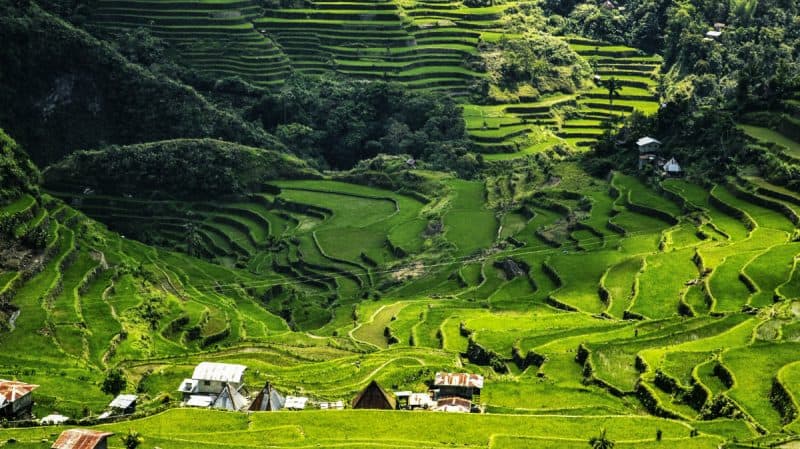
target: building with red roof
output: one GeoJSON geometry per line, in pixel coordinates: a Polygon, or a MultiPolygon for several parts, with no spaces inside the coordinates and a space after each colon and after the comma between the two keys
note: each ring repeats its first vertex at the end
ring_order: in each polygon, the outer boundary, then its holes
{"type": "Polygon", "coordinates": [[[71,429],[61,433],[57,440],[51,447],[51,449],[107,449],[107,438],[114,433],[97,431],[86,429],[71,429]]]}
{"type": "Polygon", "coordinates": [[[39,386],[18,381],[0,379],[0,416],[11,419],[22,417],[30,413],[33,402],[33,397],[32,392],[39,386]]]}

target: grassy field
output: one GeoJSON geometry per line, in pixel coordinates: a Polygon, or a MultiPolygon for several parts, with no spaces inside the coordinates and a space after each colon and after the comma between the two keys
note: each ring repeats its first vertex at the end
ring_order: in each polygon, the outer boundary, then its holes
{"type": "MultiPolygon", "coordinates": [[[[688,437],[692,426],[679,422],[645,417],[604,416],[576,418],[553,416],[520,416],[464,415],[359,411],[286,413],[258,413],[251,415],[185,410],[174,410],[136,422],[138,431],[145,437],[145,444],[171,449],[195,447],[218,447],[218,438],[230,438],[224,446],[239,448],[263,447],[265,443],[272,447],[332,447],[355,448],[392,446],[400,447],[442,448],[455,446],[473,448],[528,447],[534,440],[537,447],[564,447],[564,434],[569,434],[576,447],[584,447],[589,438],[605,428],[610,436],[626,447],[662,447],[666,444],[671,447],[714,448],[723,440],[712,427],[707,427],[709,432],[695,438],[688,437]],[[654,442],[657,429],[661,431],[663,443],[654,442]]],[[[17,440],[15,447],[43,447],[51,437],[49,429],[30,429],[9,432],[9,436],[17,440]]],[[[127,423],[100,427],[119,434],[127,432],[127,423]]],[[[118,438],[112,438],[110,448],[121,447],[118,438]]]]}

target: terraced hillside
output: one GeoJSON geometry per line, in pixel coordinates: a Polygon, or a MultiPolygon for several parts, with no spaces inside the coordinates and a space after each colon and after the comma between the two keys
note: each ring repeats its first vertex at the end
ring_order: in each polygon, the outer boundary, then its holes
{"type": "MultiPolygon", "coordinates": [[[[171,392],[198,361],[211,360],[246,364],[251,386],[268,380],[283,391],[308,395],[315,400],[347,400],[373,378],[387,387],[423,391],[435,370],[470,370],[488,376],[478,401],[487,413],[503,416],[476,418],[473,437],[425,445],[436,448],[457,441],[478,447],[524,447],[534,441],[554,446],[560,424],[586,426],[587,435],[599,430],[599,418],[623,446],[640,447],[660,429],[674,447],[714,447],[731,438],[768,443],[797,428],[798,284],[796,229],[800,196],[751,176],[706,188],[676,178],[663,181],[657,190],[619,172],[608,182],[589,178],[574,164],[561,162],[548,176],[533,170],[488,178],[484,184],[439,176],[446,188],[436,198],[424,199],[332,180],[272,181],[262,194],[197,202],[145,202],[133,198],[51,192],[60,198],[23,196],[4,207],[5,216],[14,217],[19,236],[46,228],[47,242],[30,271],[3,270],[4,298],[18,310],[11,330],[0,333],[2,377],[18,377],[42,385],[37,395],[36,414],[100,412],[109,398],[98,389],[106,370],[118,366],[144,399],[143,413],[175,404],[171,392]],[[508,433],[486,428],[529,419],[529,431],[508,433]],[[129,238],[110,232],[72,207],[108,224],[129,238]],[[159,246],[146,246],[130,237],[145,239],[159,246]]],[[[215,430],[210,421],[202,438],[161,430],[162,423],[209,416],[174,411],[131,424],[165,447],[185,447],[187,438],[201,445],[215,430]]],[[[313,433],[303,413],[263,417],[265,429],[298,425],[307,429],[308,439],[326,444],[343,443],[341,435],[313,433]]],[[[34,446],[43,438],[39,430],[7,433],[34,446]]],[[[352,413],[310,414],[317,420],[351,419],[352,413]]],[[[365,429],[381,420],[380,415],[358,415],[365,429]]],[[[419,445],[421,440],[397,435],[391,444],[419,445]]],[[[418,419],[400,414],[398,432],[418,419]]],[[[585,445],[586,435],[561,444],[585,445]]],[[[274,445],[301,444],[291,437],[274,445]]]]}
{"type": "Polygon", "coordinates": [[[363,0],[348,2],[322,0],[309,2],[303,9],[266,9],[265,17],[255,21],[257,27],[275,37],[289,56],[297,70],[306,73],[335,72],[362,79],[382,79],[400,82],[415,89],[444,90],[452,93],[465,94],[471,82],[483,75],[466,67],[466,62],[477,53],[477,44],[481,35],[479,28],[482,23],[492,25],[502,14],[504,7],[478,8],[465,8],[458,2],[436,2],[407,4],[400,2],[363,0]]]}
{"type": "MultiPolygon", "coordinates": [[[[546,172],[530,166],[472,181],[409,167],[395,177],[436,182],[426,197],[406,186],[402,193],[330,179],[266,181],[260,192],[195,201],[146,200],[129,194],[116,197],[93,194],[77,182],[59,182],[47,195],[24,183],[5,189],[0,221],[2,236],[0,378],[18,378],[39,385],[34,413],[40,417],[56,411],[74,417],[99,415],[111,398],[100,390],[109,369],[123,370],[128,391],[142,394],[142,416],[179,406],[173,390],[199,361],[222,361],[247,365],[249,386],[270,382],[281,391],[309,396],[314,401],[349,400],[372,379],[392,389],[426,391],[436,370],[484,373],[487,385],[476,399],[487,416],[457,418],[397,412],[398,425],[374,445],[506,447],[579,445],[604,426],[622,446],[641,447],[662,431],[662,439],[677,447],[715,447],[733,439],[768,445],[797,431],[800,277],[798,273],[800,194],[750,173],[705,187],[680,179],[664,179],[656,186],[617,172],[607,180],[590,178],[576,162],[559,162],[546,172]],[[422,418],[465,430],[424,444],[429,434],[405,432],[422,418]],[[566,442],[559,439],[564,425],[577,429],[566,442]]],[[[359,433],[387,421],[383,415],[348,411],[286,413],[252,418],[240,447],[256,445],[276,428],[299,429],[273,445],[368,445],[359,433]],[[344,435],[309,424],[335,426],[356,416],[359,427],[344,435]]],[[[211,435],[223,431],[212,413],[175,410],[118,426],[136,427],[164,448],[213,444],[211,435]],[[201,436],[163,427],[182,419],[204,423],[201,436]]],[[[30,447],[50,444],[52,429],[0,431],[3,441],[13,438],[30,447]]]]}
{"type": "Polygon", "coordinates": [[[124,1],[112,0],[100,0],[96,4],[92,17],[93,22],[106,31],[113,33],[141,27],[147,28],[153,35],[164,39],[171,45],[181,61],[202,72],[218,78],[238,76],[260,85],[268,86],[280,84],[288,74],[290,69],[289,61],[284,53],[269,36],[265,36],[254,27],[252,21],[261,16],[262,9],[254,0],[233,0],[192,2],[183,0],[124,1]]]}
{"type": "MultiPolygon", "coordinates": [[[[514,3],[479,8],[467,7],[457,1],[410,2],[361,0],[347,1],[315,0],[296,5],[265,8],[250,0],[186,2],[179,0],[137,1],[101,0],[93,15],[93,23],[110,33],[144,26],[172,45],[181,60],[200,71],[217,77],[238,76],[265,86],[279,86],[291,71],[313,75],[335,73],[358,79],[396,81],[413,90],[436,91],[466,99],[476,88],[476,82],[486,79],[480,55],[503,38],[517,39],[521,37],[507,29],[507,11],[517,12],[514,3]]],[[[464,116],[475,151],[487,154],[489,159],[507,159],[543,151],[560,143],[575,149],[587,149],[609,127],[611,120],[626,116],[636,109],[647,114],[655,112],[658,104],[655,91],[660,64],[660,57],[645,55],[636,49],[575,37],[562,37],[579,55],[589,61],[597,79],[589,86],[572,93],[519,98],[520,102],[484,105],[464,104],[464,116]],[[613,77],[621,88],[610,102],[605,84],[613,77]]]]}
{"type": "Polygon", "coordinates": [[[578,149],[588,149],[611,125],[612,121],[622,118],[636,110],[646,114],[654,114],[659,106],[656,89],[660,67],[660,57],[645,54],[632,48],[579,38],[567,38],[571,48],[590,62],[597,77],[591,86],[572,94],[557,94],[534,101],[486,106],[465,105],[465,117],[470,136],[478,151],[486,153],[487,159],[494,160],[513,158],[543,151],[559,143],[578,149]],[[619,87],[618,93],[610,101],[606,83],[613,78],[619,87]]]}
{"type": "Polygon", "coordinates": [[[143,26],[173,45],[183,62],[215,76],[238,76],[265,86],[279,84],[288,76],[289,70],[312,74],[333,72],[364,79],[385,79],[400,82],[415,89],[444,90],[453,93],[465,93],[473,80],[480,78],[481,74],[466,67],[466,62],[477,53],[477,44],[483,28],[495,26],[505,7],[467,8],[456,2],[435,2],[410,5],[397,2],[352,1],[344,2],[322,0],[305,2],[302,7],[265,8],[252,0],[186,2],[179,0],[137,1],[101,0],[93,14],[93,22],[109,33],[143,26]]]}

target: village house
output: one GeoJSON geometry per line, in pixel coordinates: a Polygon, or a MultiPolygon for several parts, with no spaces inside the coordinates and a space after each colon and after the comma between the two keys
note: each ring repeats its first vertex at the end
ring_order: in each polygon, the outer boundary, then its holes
{"type": "Polygon", "coordinates": [[[113,435],[113,433],[107,432],[102,432],[86,429],[72,429],[62,432],[56,441],[51,447],[51,449],[107,449],[108,445],[107,441],[108,437],[113,435]]]}
{"type": "Polygon", "coordinates": [[[643,137],[638,139],[636,143],[639,151],[639,158],[638,169],[641,170],[647,166],[651,166],[659,163],[659,155],[661,148],[661,142],[658,140],[651,137],[643,137]]]}
{"type": "Polygon", "coordinates": [[[244,373],[247,367],[242,365],[207,362],[201,362],[195,369],[191,378],[183,380],[178,389],[183,395],[185,405],[193,407],[212,407],[220,395],[225,391],[225,396],[220,402],[226,409],[228,405],[241,405],[240,391],[244,385],[244,373]]]}
{"type": "Polygon", "coordinates": [[[677,160],[673,157],[662,166],[663,172],[668,176],[674,177],[682,175],[682,169],[677,160]]]}
{"type": "Polygon", "coordinates": [[[398,408],[411,410],[420,409],[433,409],[436,405],[436,401],[434,401],[429,393],[416,393],[409,391],[399,391],[394,393],[395,397],[397,398],[398,408]]]}
{"type": "Polygon", "coordinates": [[[249,408],[250,411],[280,411],[284,406],[286,401],[284,397],[267,382],[262,390],[261,390],[252,403],[249,408]]]}
{"type": "Polygon", "coordinates": [[[305,409],[308,402],[308,398],[300,396],[287,396],[285,401],[284,408],[290,410],[301,410],[305,409]]]}
{"type": "Polygon", "coordinates": [[[33,403],[33,397],[32,392],[39,386],[17,381],[6,380],[0,379],[0,416],[9,419],[16,419],[25,417],[30,414],[33,403]]]}
{"type": "Polygon", "coordinates": [[[392,410],[396,409],[396,401],[394,397],[388,393],[373,379],[362,392],[353,400],[352,407],[355,409],[377,409],[392,410]]]}
{"type": "Polygon", "coordinates": [[[137,405],[138,396],[130,394],[121,394],[116,397],[108,406],[113,415],[128,415],[134,413],[137,405]]]}
{"type": "Polygon", "coordinates": [[[437,400],[442,398],[457,397],[472,400],[474,396],[479,395],[484,384],[484,380],[483,376],[477,374],[437,372],[434,381],[434,398],[437,400]]]}

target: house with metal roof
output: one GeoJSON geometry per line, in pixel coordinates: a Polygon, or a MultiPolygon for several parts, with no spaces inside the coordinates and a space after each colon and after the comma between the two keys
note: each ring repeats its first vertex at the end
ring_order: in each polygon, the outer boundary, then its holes
{"type": "Polygon", "coordinates": [[[435,376],[433,388],[435,398],[459,397],[471,400],[473,396],[479,394],[484,385],[484,380],[483,376],[477,374],[437,372],[435,376]]]}
{"type": "Polygon", "coordinates": [[[108,407],[114,415],[126,415],[134,413],[136,408],[138,397],[137,395],[127,394],[121,394],[116,397],[109,405],[108,407]]]}
{"type": "Polygon", "coordinates": [[[107,441],[108,437],[113,435],[113,433],[107,432],[102,432],[86,429],[72,429],[62,432],[50,449],[107,449],[108,446],[107,441]]]}
{"type": "MultiPolygon", "coordinates": [[[[184,404],[193,407],[211,407],[222,393],[230,388],[240,396],[239,392],[244,385],[244,373],[248,367],[241,365],[210,362],[202,362],[195,367],[191,378],[184,379],[177,390],[183,394],[184,404]]],[[[239,404],[239,399],[230,393],[226,393],[227,400],[232,400],[235,406],[239,404]]],[[[225,407],[232,404],[226,403],[225,407]]]]}
{"type": "Polygon", "coordinates": [[[654,138],[648,136],[644,136],[646,137],[639,138],[636,143],[639,149],[639,153],[654,153],[660,151],[661,142],[654,138]]]}
{"type": "Polygon", "coordinates": [[[32,393],[39,385],[28,384],[23,382],[0,379],[0,417],[4,417],[10,419],[22,417],[30,413],[33,403],[33,397],[32,393]]]}
{"type": "Polygon", "coordinates": [[[308,402],[308,398],[300,396],[287,396],[285,402],[284,407],[289,410],[301,410],[305,409],[308,402]]]}
{"type": "Polygon", "coordinates": [[[436,401],[433,400],[430,393],[421,393],[409,391],[396,391],[394,394],[398,402],[398,408],[411,410],[420,409],[433,409],[436,405],[436,401]]]}
{"type": "Polygon", "coordinates": [[[639,156],[638,169],[641,170],[647,166],[652,166],[658,163],[660,159],[658,155],[661,149],[661,142],[654,138],[647,136],[638,139],[636,143],[639,151],[639,156]]]}
{"type": "Polygon", "coordinates": [[[242,365],[208,362],[202,362],[196,366],[191,378],[185,379],[181,384],[178,390],[186,395],[195,394],[217,394],[221,393],[226,384],[230,385],[238,391],[244,384],[244,373],[248,367],[242,365]]]}

